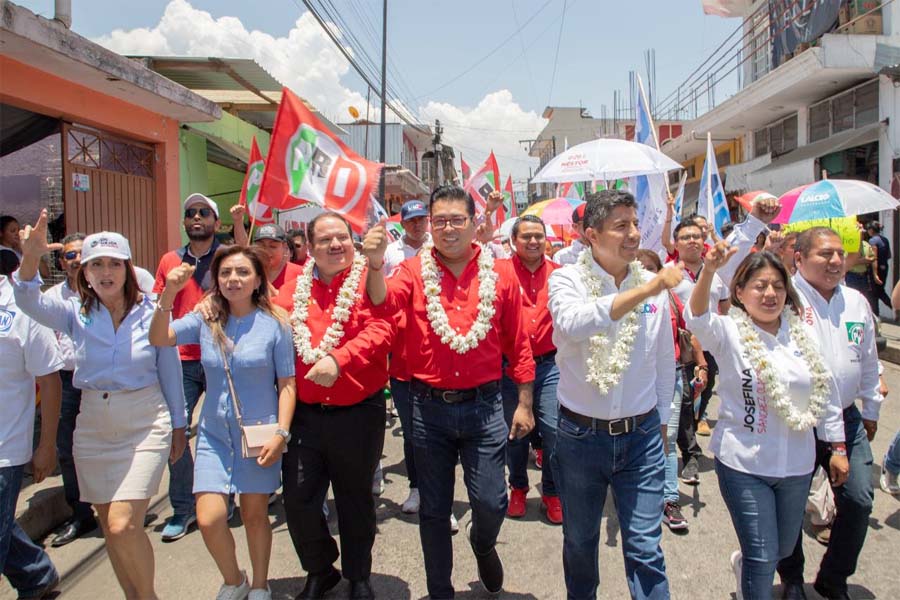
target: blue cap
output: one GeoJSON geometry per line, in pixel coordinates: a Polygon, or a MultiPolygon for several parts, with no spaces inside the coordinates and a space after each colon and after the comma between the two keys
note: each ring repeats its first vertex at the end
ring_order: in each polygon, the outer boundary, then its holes
{"type": "Polygon", "coordinates": [[[401,210],[401,221],[403,221],[414,218],[428,215],[427,209],[424,203],[420,200],[410,200],[403,204],[401,210]]]}

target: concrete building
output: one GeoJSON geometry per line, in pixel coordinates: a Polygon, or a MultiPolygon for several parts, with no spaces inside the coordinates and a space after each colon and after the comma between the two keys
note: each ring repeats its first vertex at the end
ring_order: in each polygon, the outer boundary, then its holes
{"type": "Polygon", "coordinates": [[[0,213],[16,216],[22,223],[33,222],[42,207],[50,207],[53,238],[60,239],[66,232],[115,230],[129,238],[136,263],[154,270],[160,254],[181,242],[181,208],[179,123],[184,122],[210,122],[222,115],[217,104],[128,59],[91,42],[69,29],[68,15],[60,15],[61,20],[43,18],[9,1],[0,4],[0,170],[0,213]]]}

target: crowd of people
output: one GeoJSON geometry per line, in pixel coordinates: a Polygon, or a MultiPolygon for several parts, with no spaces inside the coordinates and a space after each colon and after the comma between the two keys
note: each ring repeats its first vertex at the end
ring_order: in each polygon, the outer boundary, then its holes
{"type": "MultiPolygon", "coordinates": [[[[775,199],[762,200],[721,240],[703,218],[667,216],[663,253],[642,248],[635,199],[625,191],[592,192],[572,216],[577,240],[548,258],[547,229],[540,217],[522,216],[512,228],[508,250],[493,241],[492,217],[503,197],[492,193],[482,215],[463,188],[441,185],[427,201],[411,200],[401,208],[404,236],[392,242],[383,222],[372,226],[359,243],[343,215],[325,211],[297,232],[270,223],[245,231],[243,206],[234,207],[234,245],[218,242],[219,208],[212,199],[193,193],[182,203],[187,244],[161,257],[153,284],[141,283],[127,240],[115,232],[70,235],[57,244],[48,243],[46,211],[25,230],[2,218],[0,330],[8,418],[0,426],[0,567],[22,598],[44,598],[60,580],[48,554],[28,538],[12,517],[26,462],[40,481],[59,464],[72,517],[50,542],[62,546],[100,525],[116,577],[126,598],[154,598],[154,555],[143,521],[168,466],[172,515],[162,532],[163,541],[179,540],[195,522],[222,580],[219,599],[269,599],[268,570],[273,541],[267,508],[281,486],[289,534],[307,580],[298,598],[321,598],[347,578],[350,598],[375,598],[370,581],[385,425],[386,385],[399,415],[409,492],[400,510],[417,516],[429,597],[453,598],[454,482],[461,463],[472,518],[464,535],[476,559],[478,577],[488,594],[502,591],[505,573],[497,545],[504,519],[525,516],[530,445],[539,459],[541,506],[548,525],[562,525],[564,585],[571,600],[598,597],[600,524],[608,491],[620,524],[628,590],[634,599],[670,597],[661,526],[683,531],[690,527],[678,503],[678,484],[699,482],[699,436],[710,431],[705,415],[717,374],[720,405],[710,444],[719,486],[740,545],[731,556],[738,598],[771,599],[777,571],[783,598],[803,598],[803,517],[814,469],[825,468],[838,513],[813,587],[826,598],[844,598],[864,544],[873,500],[871,448],[886,387],[880,377],[873,308],[886,298],[881,242],[872,235],[858,260],[882,287],[869,296],[854,289],[840,235],[820,226],[789,237],[768,229],[781,208],[775,199]],[[246,533],[250,573],[241,567],[228,523],[237,504],[246,533]],[[42,293],[42,263],[54,251],[66,280],[42,293]],[[332,489],[341,547],[329,532],[325,499],[332,489]],[[40,389],[41,435],[32,447],[36,382],[40,389]]],[[[880,487],[900,495],[900,432],[884,458],[880,487]]]]}

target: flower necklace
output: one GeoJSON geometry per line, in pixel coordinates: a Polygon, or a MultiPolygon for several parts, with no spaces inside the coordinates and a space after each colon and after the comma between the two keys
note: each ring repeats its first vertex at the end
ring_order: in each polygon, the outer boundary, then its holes
{"type": "Polygon", "coordinates": [[[293,298],[294,308],[291,318],[293,323],[295,347],[304,364],[311,365],[323,358],[335,348],[344,335],[343,327],[349,318],[351,309],[359,296],[357,292],[366,263],[366,258],[357,253],[349,273],[338,292],[335,306],[332,311],[333,322],[328,328],[316,348],[311,348],[311,332],[306,324],[312,287],[313,271],[316,262],[308,260],[301,274],[297,279],[296,288],[293,298]]]}
{"type": "Polygon", "coordinates": [[[441,285],[439,271],[432,253],[433,244],[429,243],[424,246],[420,256],[424,291],[426,298],[426,310],[433,332],[441,338],[441,342],[448,345],[453,350],[460,354],[464,354],[477,347],[491,329],[491,320],[495,313],[494,304],[496,297],[495,287],[497,275],[493,270],[494,261],[492,253],[482,246],[477,260],[478,264],[479,295],[478,314],[468,333],[461,335],[451,327],[446,313],[441,303],[441,285]]]}
{"type": "MultiPolygon", "coordinates": [[[[591,336],[589,340],[590,357],[586,361],[587,372],[586,381],[597,387],[601,394],[605,394],[618,383],[630,364],[629,358],[632,351],[639,326],[638,320],[644,305],[638,304],[625,318],[616,334],[616,340],[611,349],[609,337],[602,333],[591,336]]],[[[589,293],[593,299],[599,299],[603,294],[603,279],[594,273],[591,264],[594,261],[589,247],[581,252],[578,264],[589,293]]],[[[636,260],[628,264],[630,279],[622,291],[644,284],[642,264],[636,260]]]]}
{"type": "Polygon", "coordinates": [[[829,391],[829,377],[821,355],[806,332],[800,319],[787,306],[780,317],[788,321],[790,338],[796,343],[811,375],[812,387],[807,408],[802,411],[793,403],[784,383],[780,380],[768,352],[751,320],[744,311],[733,306],[728,313],[737,326],[742,347],[742,353],[766,387],[767,394],[771,397],[777,411],[791,429],[798,431],[807,430],[816,425],[824,411],[829,391]]]}

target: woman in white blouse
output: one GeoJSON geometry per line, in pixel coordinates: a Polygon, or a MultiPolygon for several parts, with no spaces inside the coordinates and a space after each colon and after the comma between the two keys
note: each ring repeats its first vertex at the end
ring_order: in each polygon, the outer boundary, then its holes
{"type": "Polygon", "coordinates": [[[831,443],[830,475],[835,485],[844,483],[849,471],[845,448],[841,406],[832,376],[798,316],[801,304],[779,257],[767,251],[751,254],[739,265],[731,285],[732,308],[726,316],[709,312],[709,293],[714,274],[735,252],[724,242],[718,242],[708,253],[685,314],[686,325],[717,360],[722,375],[718,391],[721,401],[718,421],[710,444],[720,489],[731,516],[741,549],[732,555],[732,563],[738,581],[737,597],[756,600],[772,598],[772,586],[778,560],[790,554],[799,535],[815,459],[815,435],[831,443]]]}

